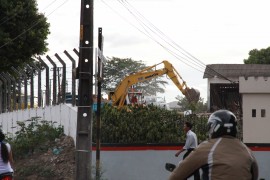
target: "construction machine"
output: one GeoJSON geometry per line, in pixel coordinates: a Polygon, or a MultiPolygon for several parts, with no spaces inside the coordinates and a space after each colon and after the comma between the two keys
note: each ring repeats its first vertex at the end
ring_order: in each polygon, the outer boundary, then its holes
{"type": "Polygon", "coordinates": [[[140,71],[131,74],[127,76],[119,83],[114,92],[110,92],[109,95],[109,100],[111,100],[113,106],[118,106],[116,107],[121,108],[126,104],[126,96],[127,98],[129,88],[136,83],[148,81],[154,78],[161,76],[165,74],[169,77],[182,93],[187,99],[189,103],[196,103],[198,102],[200,97],[200,93],[198,90],[191,88],[188,87],[186,83],[182,78],[175,68],[174,68],[172,64],[165,60],[162,62],[146,68],[140,71]],[[164,67],[160,69],[156,69],[159,64],[164,64],[164,67]]]}

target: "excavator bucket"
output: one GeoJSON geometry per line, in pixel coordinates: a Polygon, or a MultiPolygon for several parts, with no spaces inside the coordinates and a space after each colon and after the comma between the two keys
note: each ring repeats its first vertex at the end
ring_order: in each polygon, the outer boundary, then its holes
{"type": "Polygon", "coordinates": [[[186,89],[186,91],[185,95],[188,101],[188,102],[193,103],[191,102],[197,103],[199,100],[200,96],[200,92],[196,89],[190,88],[192,89],[186,89]]]}

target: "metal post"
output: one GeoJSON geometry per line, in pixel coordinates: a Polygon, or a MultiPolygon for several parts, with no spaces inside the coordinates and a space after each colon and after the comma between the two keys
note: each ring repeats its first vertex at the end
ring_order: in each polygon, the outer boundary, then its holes
{"type": "Polygon", "coordinates": [[[47,106],[51,105],[50,104],[50,99],[51,95],[50,93],[49,78],[49,67],[39,56],[38,60],[45,66],[46,70],[46,89],[45,93],[46,99],[45,97],[46,105],[47,106]]]}
{"type": "Polygon", "coordinates": [[[11,96],[11,91],[10,93],[10,97],[12,100],[12,107],[10,104],[10,107],[12,111],[16,110],[16,102],[17,104],[16,97],[16,83],[15,78],[8,73],[2,73],[5,78],[10,80],[11,83],[9,84],[12,84],[12,99],[11,96]]]}
{"type": "Polygon", "coordinates": [[[75,106],[76,104],[76,90],[75,92],[76,86],[76,80],[74,70],[75,72],[76,68],[75,61],[69,53],[65,50],[64,52],[68,58],[72,61],[72,105],[75,106]]]}
{"type": "Polygon", "coordinates": [[[24,109],[27,109],[28,107],[28,91],[27,76],[26,74],[21,68],[17,67],[17,68],[20,73],[24,78],[24,109]]]}
{"type": "Polygon", "coordinates": [[[62,70],[62,67],[61,67],[57,67],[57,75],[58,89],[57,98],[58,96],[57,100],[57,104],[60,104],[61,102],[61,92],[60,77],[60,72],[59,74],[61,68],[62,70]]]}
{"type": "Polygon", "coordinates": [[[56,69],[57,67],[53,60],[47,55],[46,57],[50,62],[53,66],[53,99],[52,104],[55,105],[56,105],[57,100],[56,102],[57,96],[56,98],[57,91],[56,93],[57,89],[56,86],[57,88],[56,77],[56,69]]]}
{"type": "Polygon", "coordinates": [[[93,4],[94,6],[93,0],[81,0],[81,8],[80,31],[80,47],[78,67],[79,81],[79,87],[78,92],[79,100],[78,104],[77,123],[76,153],[76,180],[91,180],[92,152],[92,121],[93,87],[92,88],[93,80],[93,4]]]}
{"type": "Polygon", "coordinates": [[[15,73],[17,76],[18,90],[18,97],[17,95],[18,101],[18,109],[19,109],[23,108],[20,106],[22,105],[21,102],[21,78],[22,74],[16,69],[13,67],[10,68],[15,72],[15,73]]]}
{"type": "Polygon", "coordinates": [[[63,67],[62,73],[62,77],[61,90],[61,101],[59,102],[64,103],[65,103],[66,97],[66,64],[57,53],[55,55],[58,60],[59,60],[63,67]]]}
{"type": "Polygon", "coordinates": [[[7,77],[5,73],[1,73],[2,76],[6,79],[7,83],[7,109],[9,113],[11,110],[11,81],[9,77],[8,76],[7,77]]]}
{"type": "Polygon", "coordinates": [[[3,106],[2,112],[6,112],[7,108],[7,80],[1,75],[0,74],[0,78],[2,81],[4,86],[3,87],[3,93],[2,91],[3,95],[2,98],[3,96],[3,104],[2,108],[3,106]]]}
{"type": "Polygon", "coordinates": [[[11,80],[13,82],[12,85],[13,89],[12,87],[13,91],[12,89],[13,93],[13,98],[12,96],[13,102],[13,110],[17,110],[18,109],[16,105],[17,105],[17,97],[16,86],[16,82],[17,82],[15,78],[10,74],[8,72],[6,73],[7,75],[11,80]]]}
{"type": "Polygon", "coordinates": [[[79,53],[77,49],[75,47],[73,50],[78,57],[79,55],[79,53]]]}
{"type": "Polygon", "coordinates": [[[34,108],[34,80],[33,76],[34,78],[34,73],[31,67],[27,64],[26,65],[27,69],[29,69],[31,75],[29,76],[31,76],[30,81],[30,108],[34,108]]]}
{"type": "Polygon", "coordinates": [[[36,63],[31,62],[33,63],[30,63],[31,66],[38,71],[38,107],[41,107],[42,105],[42,97],[41,82],[41,70],[34,64],[36,63]]]}

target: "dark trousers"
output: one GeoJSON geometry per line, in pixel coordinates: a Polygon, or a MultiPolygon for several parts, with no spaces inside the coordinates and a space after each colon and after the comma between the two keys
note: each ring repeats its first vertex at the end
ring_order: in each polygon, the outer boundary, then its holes
{"type": "MultiPolygon", "coordinates": [[[[193,175],[194,176],[194,180],[200,180],[200,173],[199,169],[195,171],[194,170],[193,174],[192,174],[188,177],[191,177],[193,175]]],[[[186,153],[184,154],[183,159],[184,159],[195,149],[188,149],[186,153]]]]}

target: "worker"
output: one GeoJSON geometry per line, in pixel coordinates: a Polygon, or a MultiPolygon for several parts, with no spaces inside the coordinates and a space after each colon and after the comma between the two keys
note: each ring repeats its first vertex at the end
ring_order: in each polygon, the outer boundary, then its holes
{"type": "Polygon", "coordinates": [[[138,103],[138,99],[137,99],[136,95],[133,95],[131,101],[132,104],[134,105],[138,103]]]}
{"type": "MultiPolygon", "coordinates": [[[[183,157],[184,160],[198,145],[197,135],[192,131],[192,129],[193,125],[189,122],[185,122],[184,125],[183,129],[186,134],[186,141],[184,147],[178,151],[177,152],[175,155],[177,158],[182,152],[186,151],[186,152],[183,157]]],[[[200,174],[199,169],[195,171],[193,175],[194,175],[194,180],[200,180],[200,174]]]]}
{"type": "Polygon", "coordinates": [[[182,180],[190,176],[195,170],[202,169],[202,179],[205,180],[211,179],[212,180],[257,180],[258,178],[258,165],[256,160],[251,150],[237,138],[237,120],[235,115],[231,112],[227,110],[218,110],[210,115],[207,125],[208,127],[209,140],[202,143],[186,158],[174,169],[169,178],[169,180],[182,180]]]}

